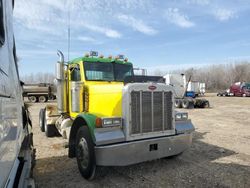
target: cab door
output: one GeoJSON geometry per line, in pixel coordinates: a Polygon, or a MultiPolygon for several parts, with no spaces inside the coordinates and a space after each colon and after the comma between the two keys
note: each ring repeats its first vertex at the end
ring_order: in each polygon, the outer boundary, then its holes
{"type": "Polygon", "coordinates": [[[20,90],[20,86],[16,64],[15,60],[14,49],[14,44],[12,24],[12,1],[8,0],[0,0],[0,187],[8,186],[12,186],[11,183],[13,179],[12,172],[15,172],[18,166],[18,162],[17,158],[21,145],[23,128],[22,123],[22,99],[20,90]]]}

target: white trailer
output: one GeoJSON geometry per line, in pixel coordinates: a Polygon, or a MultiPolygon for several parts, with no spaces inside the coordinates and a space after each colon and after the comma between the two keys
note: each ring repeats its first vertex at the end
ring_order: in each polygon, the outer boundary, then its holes
{"type": "Polygon", "coordinates": [[[196,96],[197,95],[200,93],[200,85],[199,87],[200,83],[197,81],[191,81],[188,83],[187,90],[189,92],[194,92],[196,96]]]}
{"type": "Polygon", "coordinates": [[[12,14],[14,3],[14,1],[6,0],[0,0],[0,187],[4,187],[8,188],[13,187],[18,187],[23,188],[30,187],[30,188],[34,187],[34,183],[30,177],[33,157],[32,134],[31,124],[28,115],[27,111],[24,105],[18,71],[15,43],[13,33],[12,18],[12,14]]]}
{"type": "Polygon", "coordinates": [[[209,101],[205,99],[195,99],[190,97],[186,97],[186,93],[189,89],[189,91],[197,92],[197,94],[200,93],[200,87],[199,82],[191,82],[187,83],[186,78],[187,77],[183,74],[168,74],[164,76],[165,82],[168,85],[172,86],[174,91],[175,97],[175,107],[178,108],[190,108],[195,107],[200,108],[209,107],[209,101]]]}
{"type": "Polygon", "coordinates": [[[199,92],[201,95],[205,95],[206,90],[206,86],[205,83],[201,83],[200,81],[199,86],[199,92]]]}

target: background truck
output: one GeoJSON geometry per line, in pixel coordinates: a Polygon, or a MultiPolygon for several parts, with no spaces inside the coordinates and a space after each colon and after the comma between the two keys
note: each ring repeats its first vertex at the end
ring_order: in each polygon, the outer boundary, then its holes
{"type": "Polygon", "coordinates": [[[34,103],[37,102],[43,103],[48,101],[49,100],[53,100],[57,97],[56,96],[54,92],[53,85],[48,83],[41,83],[37,84],[24,84],[23,87],[23,95],[24,97],[28,97],[29,101],[34,103]]]}
{"type": "Polygon", "coordinates": [[[87,179],[92,179],[99,166],[124,166],[169,156],[174,156],[180,154],[184,151],[191,145],[194,128],[191,122],[188,118],[188,114],[184,112],[175,112],[174,101],[173,88],[163,83],[158,82],[158,78],[142,76],[139,78],[134,75],[132,63],[121,55],[114,58],[110,57],[106,58],[102,56],[97,57],[97,52],[92,52],[69,62],[65,62],[63,54],[59,50],[58,54],[60,58],[56,64],[57,94],[57,106],[49,105],[40,110],[39,120],[40,128],[48,137],[58,133],[68,140],[68,154],[70,158],[76,157],[79,170],[82,176],[87,179]]]}
{"type": "Polygon", "coordinates": [[[192,107],[201,108],[209,107],[209,101],[205,99],[201,98],[194,98],[200,93],[199,89],[200,90],[199,82],[192,82],[189,85],[191,77],[187,83],[186,78],[187,77],[183,74],[168,74],[164,76],[165,82],[168,85],[173,87],[175,100],[175,107],[178,108],[194,108],[192,107]]]}
{"type": "Polygon", "coordinates": [[[14,5],[14,1],[6,0],[0,0],[0,187],[18,187],[22,188],[29,187],[34,187],[34,183],[31,178],[32,172],[33,151],[32,140],[32,132],[31,125],[26,108],[25,108],[22,96],[22,91],[19,79],[17,62],[15,45],[12,22],[12,13],[14,5]]]}
{"type": "Polygon", "coordinates": [[[217,96],[234,96],[245,97],[249,97],[250,95],[250,83],[242,82],[237,82],[233,84],[232,84],[229,89],[225,90],[226,91],[221,91],[217,93],[217,96]]]}
{"type": "Polygon", "coordinates": [[[204,95],[205,93],[205,83],[200,82],[196,81],[192,81],[188,82],[187,88],[187,92],[192,92],[194,95],[194,97],[199,97],[197,96],[204,95]]]}
{"type": "Polygon", "coordinates": [[[230,90],[229,92],[234,96],[249,97],[250,95],[250,83],[242,82],[238,82],[234,83],[234,84],[230,86],[229,90],[230,90]]]}

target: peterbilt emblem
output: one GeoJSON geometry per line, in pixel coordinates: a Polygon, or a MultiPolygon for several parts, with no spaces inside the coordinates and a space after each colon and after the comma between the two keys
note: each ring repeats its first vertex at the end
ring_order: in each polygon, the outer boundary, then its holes
{"type": "Polygon", "coordinates": [[[147,88],[150,90],[155,90],[157,87],[153,85],[152,85],[147,88]]]}

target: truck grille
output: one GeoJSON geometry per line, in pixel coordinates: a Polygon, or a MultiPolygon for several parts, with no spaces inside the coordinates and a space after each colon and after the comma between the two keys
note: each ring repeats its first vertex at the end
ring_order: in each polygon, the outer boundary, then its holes
{"type": "Polygon", "coordinates": [[[153,132],[157,132],[162,131],[171,130],[173,126],[172,125],[173,121],[172,120],[172,93],[171,91],[167,92],[159,92],[139,91],[132,91],[131,94],[131,134],[135,134],[153,132]]]}

